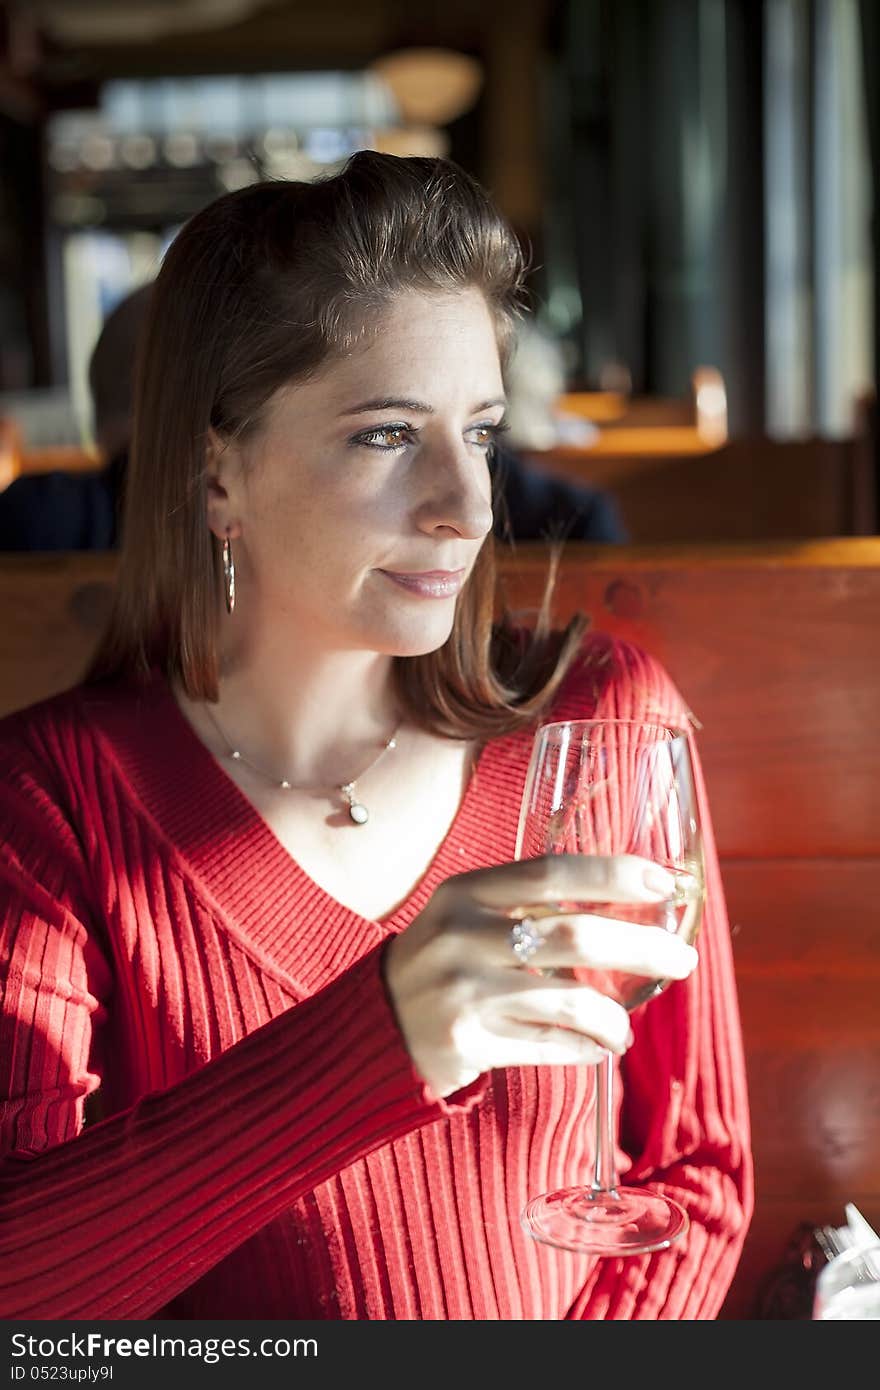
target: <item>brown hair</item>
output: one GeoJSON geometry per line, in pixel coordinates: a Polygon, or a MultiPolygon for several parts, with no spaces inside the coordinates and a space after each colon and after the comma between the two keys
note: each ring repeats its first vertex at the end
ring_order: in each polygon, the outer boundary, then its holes
{"type": "MultiPolygon", "coordinates": [[[[451,161],[358,152],[338,174],[315,182],[265,181],[220,197],[194,216],[175,237],[157,278],[139,350],[131,456],[127,478],[122,548],[113,612],[86,678],[96,680],[160,668],[194,699],[218,699],[218,630],[222,579],[219,543],[207,527],[205,443],[209,428],[242,439],[259,427],[262,409],[279,387],[306,376],[366,335],[376,314],[398,291],[479,288],[493,313],[503,368],[509,360],[526,271],[520,245],[479,184],[451,161]]],[[[562,634],[551,630],[550,613],[553,567],[531,640],[520,640],[508,619],[495,623],[494,541],[488,537],[460,597],[451,635],[441,649],[422,656],[395,659],[394,670],[402,710],[413,723],[450,737],[490,737],[530,722],[547,706],[576,653],[587,619],[576,617],[562,634]]]]}

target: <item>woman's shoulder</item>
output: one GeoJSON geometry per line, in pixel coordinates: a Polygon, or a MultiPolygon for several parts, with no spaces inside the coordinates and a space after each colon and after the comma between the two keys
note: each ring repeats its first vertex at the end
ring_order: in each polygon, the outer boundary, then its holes
{"type": "Polygon", "coordinates": [[[47,754],[59,737],[70,736],[78,728],[82,719],[81,706],[83,686],[77,685],[8,713],[0,719],[0,757],[6,762],[14,758],[39,757],[41,751],[47,754]]]}
{"type": "Polygon", "coordinates": [[[74,875],[83,869],[71,807],[77,802],[77,768],[83,765],[79,687],[72,688],[5,715],[0,721],[0,844],[4,864],[37,876],[45,874],[47,855],[74,875]]]}
{"type": "Polygon", "coordinates": [[[697,722],[675,680],[660,657],[630,639],[606,631],[590,630],[585,635],[570,665],[553,705],[553,718],[611,718],[649,720],[686,727],[697,722]]]}
{"type": "Polygon", "coordinates": [[[0,766],[4,778],[13,776],[16,771],[57,783],[72,775],[81,764],[83,751],[94,744],[102,723],[102,713],[107,710],[121,710],[132,704],[133,686],[130,681],[122,680],[102,685],[93,685],[82,682],[0,717],[0,766]]]}

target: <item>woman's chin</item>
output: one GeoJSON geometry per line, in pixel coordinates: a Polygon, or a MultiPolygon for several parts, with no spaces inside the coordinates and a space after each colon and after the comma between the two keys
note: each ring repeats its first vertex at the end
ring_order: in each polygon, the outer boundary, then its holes
{"type": "Polygon", "coordinates": [[[418,627],[405,630],[398,629],[393,635],[389,633],[387,642],[382,644],[382,649],[391,655],[401,658],[423,656],[438,650],[446,643],[452,631],[454,613],[450,613],[447,621],[439,622],[435,619],[421,623],[418,627]]]}

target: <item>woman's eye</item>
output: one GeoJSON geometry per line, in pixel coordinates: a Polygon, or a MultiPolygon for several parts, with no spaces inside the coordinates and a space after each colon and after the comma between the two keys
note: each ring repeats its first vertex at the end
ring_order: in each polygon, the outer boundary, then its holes
{"type": "Polygon", "coordinates": [[[497,444],[501,436],[509,428],[504,420],[496,424],[486,424],[473,427],[472,433],[476,436],[473,441],[481,447],[487,448],[497,444]]]}
{"type": "Polygon", "coordinates": [[[363,434],[357,437],[356,443],[364,445],[368,447],[391,450],[400,448],[409,441],[412,432],[408,426],[382,427],[363,434]]]}
{"type": "Polygon", "coordinates": [[[474,438],[474,442],[483,447],[490,445],[495,441],[496,435],[495,427],[490,425],[482,425],[474,428],[473,432],[474,438]]]}

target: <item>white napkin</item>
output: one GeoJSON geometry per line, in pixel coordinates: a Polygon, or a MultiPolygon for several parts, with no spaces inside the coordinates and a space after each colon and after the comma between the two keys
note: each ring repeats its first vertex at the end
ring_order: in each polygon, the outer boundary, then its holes
{"type": "MultiPolygon", "coordinates": [[[[880,1247],[880,1237],[856,1206],[852,1203],[847,1203],[845,1207],[847,1222],[846,1231],[849,1235],[850,1241],[850,1246],[867,1247],[876,1246],[880,1247]]],[[[873,1253],[868,1258],[867,1263],[875,1274],[880,1278],[880,1256],[873,1253]]]]}

